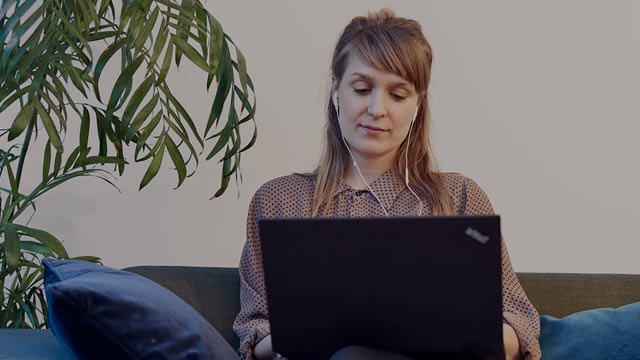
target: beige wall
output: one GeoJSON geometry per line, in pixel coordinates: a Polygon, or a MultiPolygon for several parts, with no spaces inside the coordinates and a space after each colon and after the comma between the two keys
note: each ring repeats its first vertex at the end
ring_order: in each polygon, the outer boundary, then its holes
{"type": "MultiPolygon", "coordinates": [[[[258,96],[259,140],[243,158],[242,170],[244,178],[238,198],[235,186],[221,199],[207,201],[217,186],[218,168],[206,163],[177,191],[170,190],[178,183],[173,172],[165,171],[143,192],[135,191],[145,169],[141,166],[131,167],[120,181],[122,195],[95,180],[82,179],[41,199],[33,225],[48,229],[65,240],[71,253],[100,255],[106,264],[117,267],[141,264],[173,264],[207,266],[236,266],[244,240],[244,224],[249,201],[256,188],[272,177],[313,168],[319,153],[330,53],[338,34],[351,17],[388,5],[399,15],[419,20],[435,51],[431,96],[435,150],[443,170],[464,173],[477,181],[489,195],[497,212],[503,216],[503,230],[516,271],[613,272],[640,273],[640,230],[640,179],[639,156],[640,112],[637,106],[640,90],[640,1],[544,1],[540,2],[476,1],[211,1],[205,4],[245,53],[258,96]]],[[[199,75],[186,67],[172,82],[181,89],[186,106],[203,119],[208,111],[209,98],[199,75]]]]}

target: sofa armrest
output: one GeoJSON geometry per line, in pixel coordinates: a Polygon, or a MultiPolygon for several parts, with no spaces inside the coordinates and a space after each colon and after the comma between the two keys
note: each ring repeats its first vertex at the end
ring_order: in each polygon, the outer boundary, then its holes
{"type": "Polygon", "coordinates": [[[0,359],[7,359],[49,360],[73,360],[77,358],[66,350],[61,343],[59,343],[50,330],[14,329],[0,329],[0,359]]]}

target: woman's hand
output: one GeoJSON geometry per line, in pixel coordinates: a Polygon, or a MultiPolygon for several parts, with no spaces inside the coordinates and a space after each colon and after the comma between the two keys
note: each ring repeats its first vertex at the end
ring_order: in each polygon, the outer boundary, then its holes
{"type": "Polygon", "coordinates": [[[258,342],[254,348],[254,357],[258,360],[287,360],[279,354],[274,353],[272,348],[271,335],[267,335],[262,339],[258,342]]]}
{"type": "Polygon", "coordinates": [[[518,360],[522,359],[520,352],[519,340],[518,339],[514,329],[509,325],[503,322],[503,339],[505,354],[507,360],[518,360]]]}

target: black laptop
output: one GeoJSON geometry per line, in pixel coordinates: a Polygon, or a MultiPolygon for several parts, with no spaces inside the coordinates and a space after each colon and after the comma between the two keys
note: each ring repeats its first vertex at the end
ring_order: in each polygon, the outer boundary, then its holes
{"type": "Polygon", "coordinates": [[[388,350],[426,359],[503,359],[500,221],[499,216],[452,216],[432,217],[263,219],[259,223],[269,317],[274,351],[290,359],[323,359],[345,346],[356,345],[388,350]]]}

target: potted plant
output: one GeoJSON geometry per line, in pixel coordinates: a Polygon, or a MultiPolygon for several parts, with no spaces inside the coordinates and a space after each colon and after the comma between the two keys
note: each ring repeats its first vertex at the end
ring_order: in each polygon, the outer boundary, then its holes
{"type": "MultiPolygon", "coordinates": [[[[42,257],[71,258],[62,242],[45,230],[28,226],[39,197],[72,179],[88,176],[97,177],[114,186],[114,177],[122,174],[130,163],[143,162],[147,169],[140,183],[140,190],[155,177],[163,163],[169,160],[178,177],[178,187],[195,172],[200,158],[221,161],[221,184],[213,196],[222,196],[232,176],[237,180],[241,154],[252,146],[256,140],[254,87],[247,72],[245,59],[216,19],[196,0],[129,0],[121,4],[108,0],[3,0],[0,10],[0,114],[4,114],[0,131],[0,314],[0,327],[23,328],[46,328],[46,307],[42,284],[42,271],[39,261],[42,257]],[[202,87],[214,91],[207,121],[194,120],[173,93],[166,76],[186,59],[207,75],[202,87]],[[27,190],[22,181],[26,161],[42,162],[41,182],[27,190]],[[120,73],[108,89],[100,77],[110,65],[120,73]],[[252,124],[253,137],[241,139],[241,128],[252,124]],[[42,153],[32,153],[34,141],[44,142],[42,153]]],[[[97,257],[85,256],[76,258],[99,261],[97,257]]]]}

